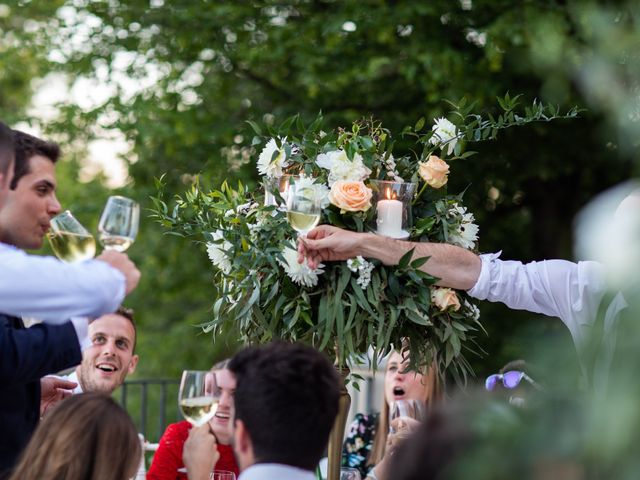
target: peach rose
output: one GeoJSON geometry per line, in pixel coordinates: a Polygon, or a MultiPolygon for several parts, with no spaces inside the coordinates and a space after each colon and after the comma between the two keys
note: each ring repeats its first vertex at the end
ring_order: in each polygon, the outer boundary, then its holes
{"type": "Polygon", "coordinates": [[[434,155],[431,155],[426,163],[421,162],[419,165],[419,174],[425,181],[428,185],[436,189],[440,188],[446,184],[448,180],[449,166],[445,161],[434,155]]]}
{"type": "Polygon", "coordinates": [[[329,195],[329,199],[331,203],[339,208],[343,211],[350,211],[352,212],[368,210],[371,206],[372,191],[361,181],[336,181],[332,186],[329,195]]]}
{"type": "Polygon", "coordinates": [[[441,311],[445,311],[447,308],[452,307],[454,311],[458,311],[461,306],[460,302],[456,294],[452,289],[448,288],[432,288],[431,293],[431,300],[441,311]]]}

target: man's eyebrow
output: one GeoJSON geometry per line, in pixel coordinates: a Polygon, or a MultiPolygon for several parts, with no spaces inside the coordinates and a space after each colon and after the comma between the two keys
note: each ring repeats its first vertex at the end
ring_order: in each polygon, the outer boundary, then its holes
{"type": "Polygon", "coordinates": [[[56,187],[56,185],[52,182],[48,180],[41,180],[36,184],[39,186],[44,184],[45,185],[49,188],[51,189],[55,189],[56,187]]]}

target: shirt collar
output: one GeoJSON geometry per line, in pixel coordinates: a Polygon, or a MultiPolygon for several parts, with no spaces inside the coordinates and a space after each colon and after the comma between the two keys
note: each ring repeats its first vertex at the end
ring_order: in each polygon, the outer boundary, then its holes
{"type": "Polygon", "coordinates": [[[262,480],[267,479],[290,480],[315,480],[316,477],[312,471],[302,469],[288,465],[278,464],[254,464],[242,472],[237,480],[262,480]]]}

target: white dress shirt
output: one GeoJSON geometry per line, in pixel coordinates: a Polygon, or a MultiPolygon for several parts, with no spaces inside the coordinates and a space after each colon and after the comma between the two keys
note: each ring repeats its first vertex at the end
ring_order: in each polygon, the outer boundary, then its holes
{"type": "Polygon", "coordinates": [[[262,464],[255,464],[241,472],[238,480],[316,480],[314,472],[286,465],[261,463],[262,464]]]}
{"type": "MultiPolygon", "coordinates": [[[[582,370],[586,373],[583,356],[588,341],[589,333],[598,314],[601,301],[607,292],[603,267],[599,263],[587,261],[577,263],[561,260],[550,260],[525,264],[517,261],[505,261],[499,260],[500,253],[481,255],[482,267],[479,277],[473,288],[468,291],[469,295],[480,300],[499,301],[514,309],[525,310],[560,318],[569,330],[577,350],[582,370]]],[[[616,330],[619,314],[627,305],[621,294],[617,294],[607,307],[605,311],[603,345],[597,361],[593,381],[596,386],[605,381],[615,348],[616,330]]]]}
{"type": "Polygon", "coordinates": [[[64,263],[54,258],[28,255],[16,248],[0,243],[0,312],[10,315],[34,317],[49,323],[63,323],[73,317],[95,317],[115,311],[123,300],[125,293],[125,280],[123,274],[102,261],[93,260],[75,263],[64,263]]]}

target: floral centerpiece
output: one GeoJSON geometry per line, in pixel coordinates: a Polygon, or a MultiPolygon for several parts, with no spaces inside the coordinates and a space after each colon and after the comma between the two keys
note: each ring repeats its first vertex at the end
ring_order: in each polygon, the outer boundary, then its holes
{"type": "Polygon", "coordinates": [[[447,242],[473,251],[477,247],[478,229],[472,213],[464,206],[462,197],[446,191],[451,164],[473,154],[465,149],[469,143],[495,138],[500,129],[532,122],[577,115],[575,110],[562,115],[556,109],[535,102],[521,116],[515,112],[517,97],[500,99],[502,115],[487,118],[471,113],[472,105],[454,105],[449,119],[440,118],[428,129],[423,118],[400,134],[413,142],[412,154],[397,154],[395,136],[374,119],[359,120],[346,128],[326,129],[321,115],[307,127],[298,116],[291,117],[276,129],[249,122],[255,133],[252,144],[257,169],[263,188],[223,183],[220,188],[205,192],[197,183],[169,209],[160,182],[155,214],[158,220],[175,234],[204,236],[208,255],[214,267],[212,319],[204,327],[215,334],[232,326],[240,332],[242,343],[265,342],[275,338],[306,342],[334,356],[341,366],[374,349],[373,359],[408,341],[413,364],[434,364],[442,375],[448,369],[457,380],[464,380],[471,369],[464,354],[475,350],[473,336],[481,328],[478,308],[466,293],[436,286],[437,279],[419,270],[428,258],[412,259],[411,251],[395,266],[386,266],[375,260],[358,257],[342,262],[325,263],[312,270],[306,263],[298,263],[296,248],[297,235],[287,218],[286,186],[293,182],[320,206],[321,222],[351,230],[387,232],[380,224],[383,213],[377,182],[389,181],[396,185],[417,184],[399,211],[404,217],[400,236],[415,241],[447,242]]]}

